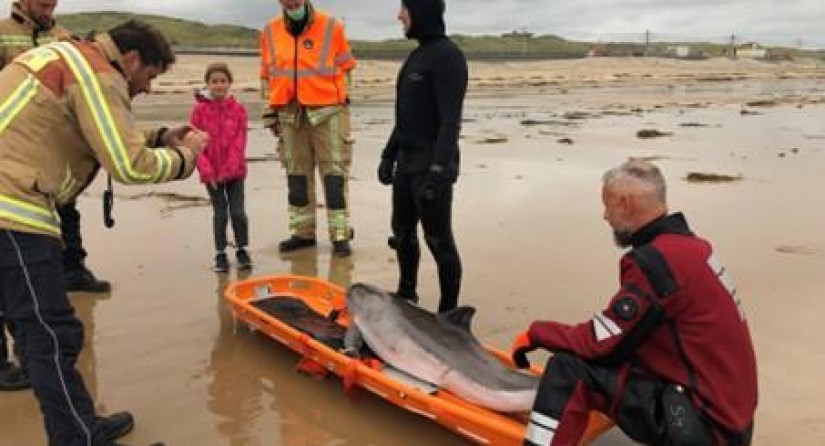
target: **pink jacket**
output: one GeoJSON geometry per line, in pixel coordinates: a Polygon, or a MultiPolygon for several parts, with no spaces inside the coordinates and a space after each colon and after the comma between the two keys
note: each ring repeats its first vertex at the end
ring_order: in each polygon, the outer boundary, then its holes
{"type": "Polygon", "coordinates": [[[245,155],[246,150],[248,117],[244,106],[231,96],[216,100],[206,97],[201,93],[196,93],[196,103],[191,111],[190,121],[191,125],[207,132],[210,138],[210,142],[197,158],[197,166],[201,181],[205,184],[213,182],[222,183],[245,178],[247,171],[245,155]]]}

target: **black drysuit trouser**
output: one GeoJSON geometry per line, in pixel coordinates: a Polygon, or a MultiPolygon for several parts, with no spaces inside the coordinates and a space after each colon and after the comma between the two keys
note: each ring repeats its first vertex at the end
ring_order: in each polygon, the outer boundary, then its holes
{"type": "Polygon", "coordinates": [[[397,175],[393,183],[392,214],[393,248],[396,249],[400,275],[398,287],[398,295],[417,301],[417,279],[420,257],[420,251],[417,235],[417,226],[420,220],[427,245],[437,265],[441,295],[438,312],[449,311],[458,305],[462,271],[461,262],[452,231],[452,210],[453,188],[451,183],[440,185],[431,199],[421,198],[421,189],[426,179],[426,175],[403,175],[397,175]]]}

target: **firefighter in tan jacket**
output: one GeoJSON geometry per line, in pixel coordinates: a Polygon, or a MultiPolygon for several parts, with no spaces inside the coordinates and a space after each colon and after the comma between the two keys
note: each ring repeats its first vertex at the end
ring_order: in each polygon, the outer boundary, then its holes
{"type": "MultiPolygon", "coordinates": [[[[17,56],[30,49],[60,40],[71,38],[71,32],[57,25],[54,18],[54,13],[59,0],[19,0],[12,4],[10,17],[0,21],[0,70],[17,56]]],[[[61,228],[64,245],[63,254],[64,278],[68,292],[78,291],[94,293],[110,292],[111,285],[108,281],[98,279],[85,264],[87,253],[83,246],[80,224],[81,217],[74,200],[56,208],[61,220],[61,228]]]]}
{"type": "MultiPolygon", "coordinates": [[[[58,0],[23,0],[12,4],[9,18],[0,20],[0,70],[18,55],[36,46],[53,42],[61,38],[70,38],[70,32],[56,25],[52,16],[58,0]]],[[[23,370],[10,361],[10,354],[6,338],[4,317],[0,311],[0,391],[20,390],[30,387],[29,381],[23,370]]],[[[59,208],[64,236],[64,268],[68,259],[78,259],[77,264],[82,265],[85,252],[82,247],[79,224],[79,215],[72,204],[59,208]],[[69,218],[64,218],[64,207],[69,208],[69,218]],[[73,221],[72,216],[78,216],[73,221]]],[[[87,281],[83,285],[110,285],[104,281],[87,281]]],[[[89,272],[82,277],[94,278],[93,273],[89,272]]]]}
{"type": "Polygon", "coordinates": [[[62,446],[109,445],[133,428],[133,417],[125,412],[106,417],[96,417],[93,403],[74,364],[83,344],[81,323],[75,317],[62,282],[60,224],[54,207],[77,196],[88,184],[101,165],[116,181],[127,184],[158,183],[186,178],[192,173],[197,155],[208,139],[200,130],[178,129],[145,133],[137,128],[131,112],[131,99],[137,94],[150,91],[151,81],[174,63],[174,54],[166,40],[155,28],[130,20],[89,41],[62,41],[38,47],[15,58],[0,74],[0,309],[14,328],[23,361],[44,416],[49,444],[62,446]]]}
{"type": "MultiPolygon", "coordinates": [[[[34,0],[23,0],[12,3],[10,17],[0,20],[0,67],[4,67],[18,55],[34,47],[54,42],[61,39],[67,39],[71,37],[71,32],[57,25],[52,18],[47,23],[43,23],[38,19],[34,17],[42,6],[35,3],[45,3],[34,0]],[[34,7],[38,8],[38,11],[29,11],[34,7]]],[[[54,0],[53,5],[48,11],[41,11],[45,15],[51,16],[58,1],[54,0]]]]}

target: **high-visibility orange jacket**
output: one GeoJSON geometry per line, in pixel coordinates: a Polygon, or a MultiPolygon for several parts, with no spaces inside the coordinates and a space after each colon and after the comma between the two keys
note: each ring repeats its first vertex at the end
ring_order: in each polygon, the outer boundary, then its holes
{"type": "Polygon", "coordinates": [[[266,26],[261,35],[261,52],[262,56],[261,73],[262,83],[267,89],[269,106],[275,108],[286,105],[294,100],[299,104],[307,106],[326,106],[346,103],[347,96],[346,73],[355,67],[356,61],[352,55],[345,34],[343,24],[334,18],[307,5],[309,17],[305,29],[297,37],[289,32],[287,20],[282,15],[272,19],[266,26]]]}

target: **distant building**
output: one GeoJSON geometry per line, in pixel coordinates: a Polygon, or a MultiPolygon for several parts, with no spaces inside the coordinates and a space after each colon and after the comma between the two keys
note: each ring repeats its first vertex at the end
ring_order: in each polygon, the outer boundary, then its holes
{"type": "Polygon", "coordinates": [[[688,45],[670,45],[665,48],[664,56],[669,57],[683,59],[707,59],[707,54],[700,50],[695,49],[688,45]]]}
{"type": "Polygon", "coordinates": [[[767,48],[765,48],[756,43],[747,43],[735,48],[734,53],[735,57],[741,58],[752,59],[770,59],[770,50],[767,48]]]}
{"type": "Polygon", "coordinates": [[[514,38],[531,39],[534,35],[534,33],[529,32],[525,30],[514,30],[511,32],[502,34],[502,37],[507,38],[514,38]]]}
{"type": "Polygon", "coordinates": [[[672,45],[667,47],[666,54],[671,57],[682,58],[688,58],[691,53],[691,48],[686,45],[672,45]]]}

